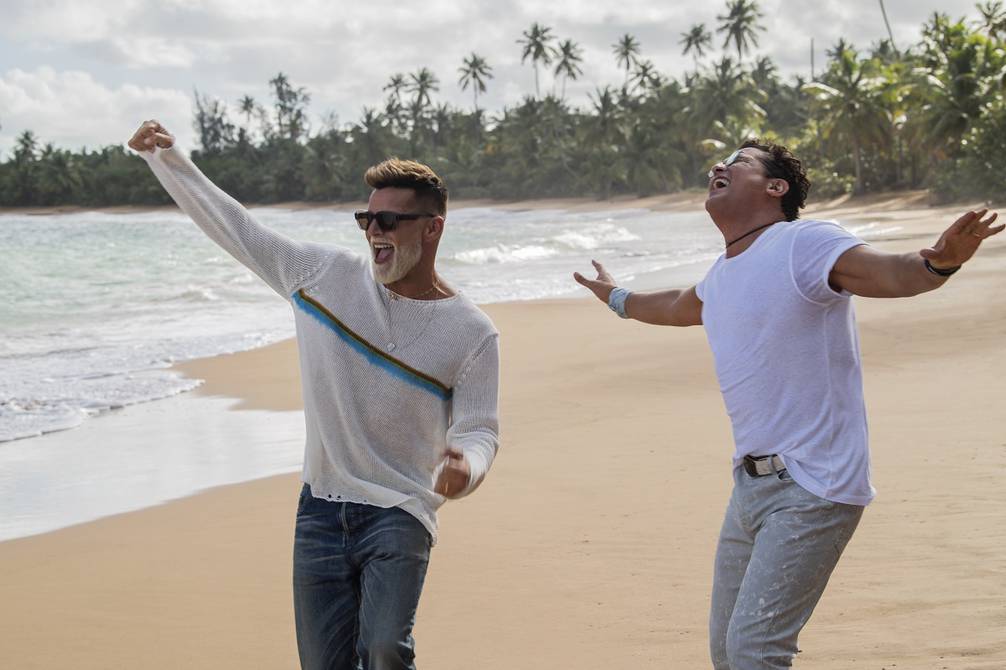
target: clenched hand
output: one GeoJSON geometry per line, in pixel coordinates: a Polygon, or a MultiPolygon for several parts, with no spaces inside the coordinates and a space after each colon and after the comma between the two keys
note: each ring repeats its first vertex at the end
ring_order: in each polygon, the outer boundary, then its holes
{"type": "Polygon", "coordinates": [[[150,120],[144,122],[128,142],[128,146],[132,149],[138,152],[153,151],[155,146],[160,147],[165,149],[173,146],[175,138],[156,120],[150,120]]]}

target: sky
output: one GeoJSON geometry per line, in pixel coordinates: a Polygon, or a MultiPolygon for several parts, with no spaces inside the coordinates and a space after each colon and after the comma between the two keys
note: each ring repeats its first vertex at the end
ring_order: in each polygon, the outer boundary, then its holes
{"type": "MultiPolygon", "coordinates": [[[[624,79],[611,47],[626,32],[641,44],[641,57],[652,61],[661,74],[679,76],[695,67],[691,56],[681,56],[681,34],[701,22],[714,34],[714,50],[700,62],[708,63],[723,54],[716,16],[725,12],[726,0],[675,2],[652,0],[425,0],[420,3],[399,1],[247,0],[0,0],[0,160],[9,159],[16,135],[31,128],[41,142],[72,149],[123,143],[143,120],[155,117],[176,135],[181,146],[197,148],[192,119],[194,89],[229,104],[234,122],[244,122],[235,103],[246,94],[267,105],[271,101],[268,81],[281,71],[311,95],[310,113],[314,129],[330,119],[346,125],[359,119],[365,107],[381,107],[385,94],[382,89],[392,74],[428,67],[440,80],[433,100],[471,108],[473,96],[457,85],[462,59],[475,51],[489,62],[493,76],[478,106],[495,112],[534,92],[534,74],[529,61],[522,65],[519,38],[535,21],[551,27],[558,40],[571,39],[582,47],[582,77],[567,85],[566,96],[572,106],[587,107],[591,91],[609,84],[619,86],[624,79]]],[[[825,51],[841,36],[863,50],[887,36],[878,0],[759,0],[765,29],[751,58],[766,54],[776,62],[783,76],[809,75],[812,38],[818,70],[825,61],[825,51]]],[[[886,8],[899,49],[919,41],[921,25],[935,10],[976,20],[974,0],[886,0],[886,8]]],[[[551,74],[542,74],[543,93],[554,85],[551,74]]]]}

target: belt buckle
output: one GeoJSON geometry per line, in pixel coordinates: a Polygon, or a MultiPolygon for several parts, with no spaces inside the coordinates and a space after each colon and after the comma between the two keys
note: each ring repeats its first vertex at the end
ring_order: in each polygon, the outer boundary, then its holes
{"type": "Polygon", "coordinates": [[[756,477],[760,477],[767,476],[776,472],[773,462],[775,455],[770,455],[755,457],[746,454],[743,459],[744,469],[749,476],[756,477]],[[768,472],[760,472],[758,467],[759,463],[765,462],[766,460],[770,468],[768,472]]]}

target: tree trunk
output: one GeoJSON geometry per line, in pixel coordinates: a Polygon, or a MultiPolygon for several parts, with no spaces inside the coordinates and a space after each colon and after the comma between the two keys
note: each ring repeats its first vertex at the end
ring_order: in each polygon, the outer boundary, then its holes
{"type": "Polygon", "coordinates": [[[898,51],[894,41],[893,33],[890,26],[884,4],[884,0],[879,0],[880,5],[883,17],[889,36],[891,46],[895,53],[895,55],[898,55],[898,51]]]}

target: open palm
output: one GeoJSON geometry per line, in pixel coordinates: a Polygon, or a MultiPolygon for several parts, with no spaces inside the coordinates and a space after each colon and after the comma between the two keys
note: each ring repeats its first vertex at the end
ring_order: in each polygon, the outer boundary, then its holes
{"type": "Polygon", "coordinates": [[[983,219],[988,209],[978,211],[970,211],[964,214],[949,227],[932,247],[920,251],[920,255],[928,260],[934,267],[943,268],[958,267],[970,259],[985,239],[997,234],[1006,228],[1006,224],[991,226],[997,218],[997,212],[983,219]]]}

